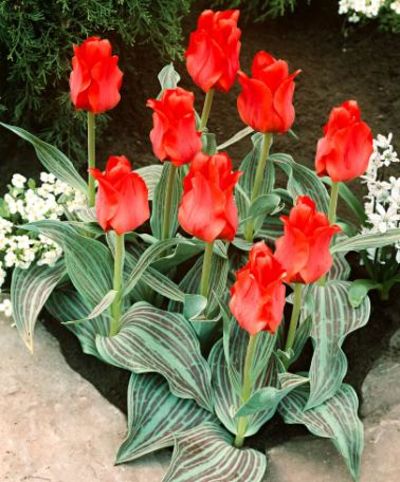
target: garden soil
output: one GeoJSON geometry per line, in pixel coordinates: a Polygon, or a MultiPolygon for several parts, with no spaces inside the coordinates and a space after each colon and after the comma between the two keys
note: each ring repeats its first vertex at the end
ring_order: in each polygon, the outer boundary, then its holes
{"type": "MultiPolygon", "coordinates": [[[[331,107],[351,98],[356,98],[375,134],[392,132],[400,140],[400,37],[379,32],[374,24],[345,32],[343,21],[337,14],[337,1],[315,0],[310,5],[301,2],[296,12],[284,18],[260,23],[243,23],[241,67],[249,72],[252,57],[261,48],[289,61],[291,70],[302,69],[302,74],[298,77],[295,100],[297,118],[294,128],[299,140],[286,136],[277,137],[272,150],[288,152],[299,162],[312,167],[316,144],[331,107]]],[[[151,114],[145,106],[147,98],[158,95],[156,75],[164,63],[149,46],[138,45],[133,48],[120,50],[121,64],[125,73],[121,105],[111,113],[112,120],[101,138],[97,157],[104,162],[109,154],[126,154],[136,166],[156,162],[152,156],[148,136],[151,125],[151,114]]],[[[373,314],[368,325],[349,336],[344,347],[349,359],[349,370],[347,381],[354,385],[359,393],[362,382],[373,363],[387,347],[389,337],[399,325],[400,300],[399,291],[394,292],[390,302],[383,303],[376,296],[372,296],[373,314]]],[[[129,374],[126,372],[106,365],[94,358],[83,354],[77,341],[65,328],[50,320],[45,325],[60,341],[64,355],[70,365],[96,386],[111,403],[126,411],[126,392],[129,374]]],[[[236,111],[235,100],[238,89],[230,93],[217,95],[209,125],[211,131],[216,132],[220,143],[243,127],[236,111]]],[[[19,148],[17,152],[10,151],[3,153],[0,177],[3,183],[15,169],[18,162],[18,172],[33,174],[39,169],[30,149],[19,148]]],[[[263,450],[265,445],[272,446],[295,434],[305,433],[302,427],[289,426],[282,430],[282,423],[277,419],[268,424],[264,430],[249,443],[263,450]]],[[[230,153],[237,163],[250,148],[250,139],[230,149],[230,153]]],[[[197,15],[210,2],[200,2],[185,23],[186,33],[194,28],[197,15]]],[[[184,73],[184,65],[178,62],[175,67],[183,74],[182,86],[193,90],[190,80],[184,73]]],[[[196,91],[199,111],[203,97],[201,93],[196,91]]],[[[303,364],[312,351],[309,346],[303,364]]],[[[358,184],[353,187],[362,196],[358,184]]],[[[14,140],[6,144],[12,147],[14,140]]]]}

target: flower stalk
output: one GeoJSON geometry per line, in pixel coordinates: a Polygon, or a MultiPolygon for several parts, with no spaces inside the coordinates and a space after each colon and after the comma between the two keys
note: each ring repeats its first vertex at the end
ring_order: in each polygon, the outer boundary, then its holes
{"type": "MultiPolygon", "coordinates": [[[[88,151],[88,166],[89,170],[96,168],[95,153],[95,114],[89,111],[87,114],[87,129],[88,151]]],[[[93,207],[95,204],[95,180],[91,172],[89,172],[88,183],[88,201],[89,207],[93,207]]]]}
{"type": "MultiPolygon", "coordinates": [[[[252,203],[259,197],[263,182],[268,159],[271,146],[272,145],[273,137],[271,133],[264,133],[263,137],[261,150],[256,171],[255,178],[252,190],[250,202],[252,203]]],[[[245,229],[245,239],[250,242],[254,241],[253,240],[254,234],[254,220],[250,219],[247,223],[245,229]]]]}
{"type": "MultiPolygon", "coordinates": [[[[300,283],[294,283],[294,292],[293,307],[289,327],[287,338],[285,346],[285,352],[288,353],[292,349],[295,339],[296,331],[298,323],[300,317],[302,297],[302,291],[303,285],[300,283]]],[[[287,362],[286,368],[288,368],[288,364],[287,362]]]]}
{"type": "Polygon", "coordinates": [[[112,315],[110,330],[110,336],[114,336],[118,333],[120,328],[121,308],[122,301],[123,281],[123,271],[125,255],[124,234],[119,235],[116,233],[115,253],[114,260],[114,269],[113,288],[116,292],[115,298],[111,306],[111,317],[112,315]]]}
{"type": "Polygon", "coordinates": [[[214,97],[214,90],[213,88],[207,91],[205,98],[202,111],[200,123],[199,130],[203,132],[205,130],[206,130],[209,117],[214,97]]]}
{"type": "MultiPolygon", "coordinates": [[[[253,387],[253,382],[251,374],[256,345],[257,334],[253,335],[250,335],[248,344],[246,352],[244,368],[243,375],[243,381],[241,393],[241,405],[245,404],[249,399],[251,395],[253,387]]],[[[248,426],[248,416],[239,417],[237,424],[237,434],[234,441],[234,446],[237,448],[241,448],[244,442],[245,436],[248,426]]]]}
{"type": "Polygon", "coordinates": [[[205,249],[203,261],[201,278],[200,283],[200,288],[199,290],[201,295],[207,298],[209,294],[209,285],[211,270],[213,251],[214,242],[205,244],[205,249]]]}
{"type": "Polygon", "coordinates": [[[173,163],[169,163],[169,168],[167,182],[167,186],[165,196],[164,213],[162,231],[162,240],[168,239],[170,236],[170,228],[172,200],[174,195],[175,184],[175,180],[177,168],[173,163]]]}

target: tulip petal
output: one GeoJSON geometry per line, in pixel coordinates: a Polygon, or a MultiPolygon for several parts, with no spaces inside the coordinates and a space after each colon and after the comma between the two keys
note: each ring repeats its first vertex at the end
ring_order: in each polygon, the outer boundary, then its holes
{"type": "Polygon", "coordinates": [[[100,113],[114,108],[119,102],[121,97],[119,92],[122,82],[123,75],[117,64],[118,62],[118,56],[114,56],[105,59],[95,65],[91,70],[91,74],[93,82],[89,90],[88,97],[93,113],[100,113]]]}
{"type": "Polygon", "coordinates": [[[287,274],[285,279],[290,283],[294,278],[306,265],[309,259],[309,242],[306,236],[298,229],[287,223],[284,229],[284,235],[276,240],[276,247],[275,256],[284,268],[287,274]]]}

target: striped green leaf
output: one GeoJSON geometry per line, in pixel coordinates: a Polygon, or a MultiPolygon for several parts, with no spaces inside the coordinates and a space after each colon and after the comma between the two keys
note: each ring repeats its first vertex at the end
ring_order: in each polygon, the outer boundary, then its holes
{"type": "Polygon", "coordinates": [[[351,267],[345,256],[347,253],[339,252],[333,255],[333,264],[331,269],[327,275],[327,280],[341,280],[345,281],[349,279],[351,272],[351,267]]]}
{"type": "Polygon", "coordinates": [[[254,130],[250,127],[246,127],[239,131],[226,141],[223,143],[217,146],[217,150],[219,151],[224,150],[232,145],[233,145],[254,132],[254,130]]]}
{"type": "MultiPolygon", "coordinates": [[[[240,391],[242,384],[244,363],[248,340],[248,334],[237,326],[236,322],[232,320],[229,330],[226,319],[224,319],[224,337],[229,336],[229,340],[219,340],[214,346],[209,357],[209,364],[211,368],[215,400],[215,410],[216,414],[225,427],[232,433],[237,434],[237,413],[241,406],[240,391]]],[[[257,337],[257,341],[252,371],[253,375],[253,393],[268,386],[277,387],[277,374],[271,357],[276,343],[276,337],[262,331],[257,337]]],[[[254,435],[266,421],[273,416],[275,409],[270,406],[266,406],[261,410],[250,416],[246,436],[254,435]]]]}
{"type": "Polygon", "coordinates": [[[99,241],[81,236],[76,230],[67,223],[61,221],[46,220],[36,222],[23,226],[26,229],[34,230],[39,232],[59,243],[63,248],[65,256],[65,263],[68,274],[73,284],[77,290],[89,303],[90,307],[90,311],[99,304],[112,287],[113,269],[113,262],[112,255],[109,249],[99,241]]]}
{"type": "Polygon", "coordinates": [[[39,266],[33,262],[28,269],[14,268],[11,283],[11,298],[13,317],[18,331],[25,344],[32,353],[33,351],[33,337],[35,325],[39,315],[48,298],[56,286],[65,274],[66,271],[64,262],[61,260],[53,266],[39,266]]]}
{"type": "Polygon", "coordinates": [[[174,446],[175,437],[184,431],[197,426],[204,422],[216,420],[210,412],[199,407],[194,401],[176,397],[170,391],[168,385],[162,377],[156,374],[144,374],[138,375],[132,372],[128,388],[128,434],[117,454],[117,463],[122,463],[134,460],[144,455],[166,447],[174,446]]]}
{"type": "Polygon", "coordinates": [[[334,244],[331,249],[331,253],[346,253],[352,251],[362,251],[368,249],[372,249],[394,244],[400,241],[400,228],[393,229],[390,229],[383,233],[360,234],[340,241],[334,244]]]}
{"type": "Polygon", "coordinates": [[[61,322],[66,325],[81,323],[87,320],[91,320],[98,317],[102,314],[110,307],[114,300],[118,292],[114,290],[110,290],[93,310],[82,318],[73,320],[61,322]]]}
{"type": "Polygon", "coordinates": [[[361,458],[364,442],[363,426],[358,416],[359,403],[356,392],[350,385],[342,384],[334,396],[317,407],[307,410],[305,409],[308,397],[308,389],[304,387],[299,387],[284,398],[280,405],[279,411],[287,424],[304,424],[311,433],[317,436],[331,439],[338,451],[343,456],[352,476],[355,480],[359,480],[361,458]]]}
{"type": "Polygon", "coordinates": [[[87,187],[85,182],[66,155],[55,147],[43,141],[32,134],[21,128],[2,123],[0,124],[17,135],[21,138],[31,143],[35,150],[39,160],[46,169],[53,174],[60,180],[66,183],[85,194],[87,193],[87,187]]]}
{"type": "Polygon", "coordinates": [[[164,162],[162,173],[154,192],[154,196],[152,206],[152,213],[150,223],[153,236],[158,239],[161,239],[162,235],[163,224],[164,216],[167,215],[170,219],[170,228],[169,237],[171,238],[175,235],[179,225],[178,222],[178,207],[181,199],[183,187],[182,182],[182,172],[181,168],[177,168],[175,174],[174,187],[171,205],[169,212],[165,214],[165,198],[169,174],[170,171],[173,167],[170,162],[164,162]]]}
{"type": "MultiPolygon", "coordinates": [[[[45,306],[47,310],[54,318],[63,323],[72,320],[84,319],[91,309],[87,302],[75,291],[69,290],[57,290],[52,293],[45,306]]],[[[107,336],[109,332],[109,327],[110,323],[109,316],[104,312],[97,317],[78,324],[69,324],[65,326],[79,339],[83,352],[102,359],[97,350],[95,340],[97,335],[107,336]]]]}
{"type": "Polygon", "coordinates": [[[170,467],[162,482],[218,482],[259,482],[263,480],[267,464],[265,455],[252,449],[238,449],[232,446],[233,438],[219,426],[210,421],[178,435],[170,467]]]}
{"type": "MultiPolygon", "coordinates": [[[[240,169],[243,173],[239,180],[238,184],[236,200],[239,214],[239,219],[243,220],[249,217],[248,212],[251,204],[246,202],[246,196],[248,200],[250,200],[255,178],[257,168],[262,146],[263,138],[261,134],[257,133],[252,136],[253,148],[245,157],[240,165],[240,169]]],[[[263,178],[263,183],[259,195],[271,193],[275,182],[275,171],[273,163],[268,160],[265,174],[263,178]]],[[[241,226],[239,231],[243,231],[243,226],[241,226]]]]}
{"type": "Polygon", "coordinates": [[[182,398],[193,398],[202,407],[213,411],[213,405],[210,380],[211,376],[206,360],[201,355],[199,342],[193,329],[188,322],[181,315],[160,310],[144,302],[138,302],[121,319],[121,328],[118,334],[112,337],[100,336],[96,337],[96,348],[105,362],[139,373],[155,372],[164,376],[167,380],[173,394],[182,398]]]}
{"type": "Polygon", "coordinates": [[[144,273],[152,263],[158,260],[161,256],[163,254],[173,248],[175,248],[180,245],[186,245],[190,246],[192,243],[188,240],[182,237],[177,237],[162,241],[158,241],[148,247],[139,258],[126,281],[124,293],[126,295],[133,289],[144,273]]]}
{"type": "Polygon", "coordinates": [[[149,200],[153,202],[156,187],[160,180],[162,174],[163,166],[159,164],[155,164],[146,166],[136,169],[135,172],[141,176],[144,180],[148,189],[149,200]]]}
{"type": "Polygon", "coordinates": [[[370,303],[367,296],[358,308],[353,308],[349,302],[348,295],[351,283],[344,281],[330,281],[323,287],[314,285],[310,288],[314,306],[311,313],[313,320],[311,334],[314,350],[309,373],[310,383],[310,397],[307,404],[307,409],[315,407],[326,401],[335,394],[340,387],[347,371],[347,359],[341,347],[346,336],[350,333],[364,326],[368,321],[370,313],[370,303]]]}
{"type": "Polygon", "coordinates": [[[301,164],[296,163],[290,155],[282,153],[277,153],[270,156],[270,160],[285,172],[288,177],[288,181],[287,188],[294,200],[301,195],[307,195],[315,201],[319,210],[325,212],[329,211],[328,210],[329,197],[326,188],[320,178],[316,175],[314,171],[301,164]]]}

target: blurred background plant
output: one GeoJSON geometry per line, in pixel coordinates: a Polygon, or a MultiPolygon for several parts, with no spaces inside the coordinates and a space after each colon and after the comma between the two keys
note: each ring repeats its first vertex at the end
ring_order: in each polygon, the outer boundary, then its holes
{"type": "Polygon", "coordinates": [[[378,19],[380,26],[383,30],[395,33],[400,33],[400,0],[339,0],[339,14],[346,15],[349,22],[355,24],[360,23],[364,23],[369,20],[374,19],[378,19]]]}
{"type": "Polygon", "coordinates": [[[182,35],[181,19],[189,10],[192,0],[51,0],[0,0],[0,43],[2,66],[0,112],[7,121],[29,128],[34,126],[36,131],[40,130],[44,139],[61,147],[76,161],[84,161],[85,123],[81,115],[74,112],[69,102],[67,85],[72,54],[72,45],[91,35],[99,34],[114,37],[125,46],[132,46],[135,42],[145,40],[150,43],[165,57],[173,59],[182,53],[181,39],[182,35]]]}

